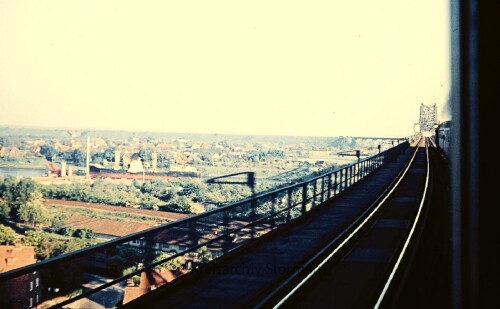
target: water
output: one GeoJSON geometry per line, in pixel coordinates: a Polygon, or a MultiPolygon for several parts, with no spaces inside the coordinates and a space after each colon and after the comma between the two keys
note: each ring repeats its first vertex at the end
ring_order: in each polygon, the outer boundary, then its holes
{"type": "Polygon", "coordinates": [[[36,169],[16,168],[0,168],[0,177],[4,178],[8,176],[21,177],[39,177],[48,172],[44,169],[36,169]]]}

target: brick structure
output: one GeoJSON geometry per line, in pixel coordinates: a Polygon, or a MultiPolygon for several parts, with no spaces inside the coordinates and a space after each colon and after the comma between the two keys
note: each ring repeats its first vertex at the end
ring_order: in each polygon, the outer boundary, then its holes
{"type": "MultiPolygon", "coordinates": [[[[42,290],[39,273],[37,272],[33,272],[7,281],[0,285],[0,308],[31,308],[35,306],[40,302],[42,297],[41,292],[42,290]]],[[[31,264],[36,262],[34,247],[17,245],[11,246],[2,245],[0,248],[0,272],[5,272],[31,264]]]]}

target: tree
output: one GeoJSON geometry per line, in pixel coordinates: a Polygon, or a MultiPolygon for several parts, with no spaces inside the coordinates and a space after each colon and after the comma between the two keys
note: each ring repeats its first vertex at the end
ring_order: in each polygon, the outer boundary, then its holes
{"type": "Polygon", "coordinates": [[[178,196],[175,200],[176,207],[179,212],[185,213],[189,213],[190,211],[190,200],[184,196],[178,196]]]}
{"type": "Polygon", "coordinates": [[[69,226],[70,227],[63,227],[59,229],[58,233],[65,236],[71,236],[75,233],[75,229],[73,227],[69,226]]]}
{"type": "MultiPolygon", "coordinates": [[[[186,261],[185,261],[184,257],[180,256],[173,259],[171,259],[157,266],[159,268],[164,268],[168,269],[172,271],[179,271],[184,268],[183,267],[186,261]]],[[[156,256],[154,260],[152,262],[154,263],[159,262],[167,258],[173,254],[164,253],[163,254],[156,256]]]]}
{"type": "Polygon", "coordinates": [[[104,153],[92,153],[91,156],[91,162],[102,163],[102,161],[104,158],[104,153]]]}
{"type": "Polygon", "coordinates": [[[164,153],[159,153],[157,158],[158,162],[158,167],[170,168],[171,162],[172,160],[169,155],[168,155],[164,153]]]}
{"type": "Polygon", "coordinates": [[[23,244],[29,246],[37,246],[41,241],[43,237],[42,232],[38,231],[27,231],[23,239],[23,244]]]}
{"type": "Polygon", "coordinates": [[[74,237],[78,237],[82,239],[94,239],[95,237],[95,232],[92,230],[87,228],[83,228],[81,229],[77,229],[73,234],[74,237]]]}
{"type": "Polygon", "coordinates": [[[48,213],[42,203],[42,195],[38,186],[31,179],[22,179],[18,181],[12,178],[8,177],[0,185],[0,218],[4,218],[8,216],[17,222],[25,222],[33,226],[46,223],[50,220],[48,213]]]}
{"type": "Polygon", "coordinates": [[[59,228],[63,227],[67,218],[67,215],[63,214],[55,214],[51,219],[51,220],[50,224],[52,228],[59,228]]]}
{"type": "Polygon", "coordinates": [[[10,212],[10,208],[7,202],[7,201],[0,197],[0,219],[4,219],[4,218],[8,217],[8,216],[10,212]]]}
{"type": "Polygon", "coordinates": [[[213,258],[212,252],[205,246],[201,246],[197,251],[197,257],[200,263],[206,263],[212,260],[213,258]]]}
{"type": "Polygon", "coordinates": [[[73,163],[74,164],[78,166],[85,166],[86,162],[86,156],[84,152],[78,149],[76,149],[71,152],[71,159],[73,163]]]}
{"type": "Polygon", "coordinates": [[[152,159],[152,151],[149,149],[142,149],[139,151],[139,155],[142,161],[145,162],[150,162],[152,159]]]}
{"type": "Polygon", "coordinates": [[[208,153],[203,153],[200,158],[201,160],[207,164],[209,164],[209,165],[213,163],[213,159],[211,155],[208,153]]]}
{"type": "Polygon", "coordinates": [[[163,203],[157,198],[151,195],[147,194],[143,194],[142,196],[141,194],[141,199],[140,204],[141,202],[141,208],[147,209],[158,210],[160,206],[162,206],[163,203]]]}
{"type": "Polygon", "coordinates": [[[115,156],[116,148],[114,147],[110,148],[108,148],[104,151],[103,158],[109,162],[114,162],[115,160],[115,156]]]}
{"type": "Polygon", "coordinates": [[[18,214],[18,221],[25,222],[34,227],[39,226],[37,225],[45,224],[50,222],[50,218],[40,200],[35,200],[33,201],[29,201],[19,209],[18,214]]]}
{"type": "Polygon", "coordinates": [[[11,228],[0,224],[0,245],[14,245],[15,243],[16,238],[16,234],[14,230],[11,228]]]}
{"type": "Polygon", "coordinates": [[[53,146],[49,145],[42,145],[40,148],[40,154],[44,155],[48,161],[52,161],[57,155],[58,153],[56,149],[53,146]]]}
{"type": "Polygon", "coordinates": [[[14,207],[11,208],[11,216],[18,222],[25,222],[33,226],[50,222],[50,218],[42,202],[42,194],[34,184],[32,181],[26,183],[21,180],[16,187],[18,187],[16,192],[19,194],[15,201],[12,203],[14,207]]]}
{"type": "Polygon", "coordinates": [[[202,213],[205,212],[205,208],[200,203],[194,202],[190,204],[189,213],[196,214],[202,213]]]}
{"type": "Polygon", "coordinates": [[[188,182],[182,185],[183,189],[180,193],[179,191],[179,195],[184,196],[194,197],[198,196],[201,190],[207,187],[206,186],[205,184],[203,188],[203,184],[199,183],[192,182],[188,182]]]}

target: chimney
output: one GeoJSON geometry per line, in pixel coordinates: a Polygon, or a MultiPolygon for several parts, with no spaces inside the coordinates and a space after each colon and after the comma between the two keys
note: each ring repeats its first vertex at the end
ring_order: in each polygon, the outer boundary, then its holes
{"type": "Polygon", "coordinates": [[[67,176],[66,175],[66,161],[63,160],[61,163],[61,177],[67,176]]]}
{"type": "Polygon", "coordinates": [[[120,168],[120,160],[121,156],[120,151],[118,148],[115,151],[115,156],[114,169],[116,170],[120,168]]]}

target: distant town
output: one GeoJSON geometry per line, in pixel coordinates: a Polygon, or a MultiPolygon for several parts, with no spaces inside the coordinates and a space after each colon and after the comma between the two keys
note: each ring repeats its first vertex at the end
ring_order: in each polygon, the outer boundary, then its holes
{"type": "Polygon", "coordinates": [[[255,170],[261,178],[266,178],[304,166],[324,167],[346,163],[355,159],[345,151],[361,150],[361,156],[368,156],[378,151],[378,144],[387,149],[388,140],[345,137],[302,137],[280,136],[248,136],[208,134],[188,134],[111,131],[94,131],[31,129],[0,127],[0,167],[43,169],[50,173],[65,165],[64,176],[85,174],[87,140],[90,148],[90,164],[96,167],[135,172],[149,172],[186,171],[199,172],[201,176],[207,177],[218,176],[226,171],[255,170]]]}
{"type": "MultiPolygon", "coordinates": [[[[74,130],[0,127],[0,252],[1,256],[0,273],[115,238],[141,231],[191,215],[204,212],[250,196],[253,191],[257,193],[298,182],[375,154],[392,146],[395,140],[385,139],[343,137],[240,136],[236,135],[74,130]],[[230,184],[209,184],[207,179],[246,172],[256,173],[255,187],[230,184]]],[[[25,301],[38,299],[39,293],[34,289],[29,294],[14,296],[25,301]]],[[[169,248],[173,252],[179,248],[169,248]]]]}
{"type": "Polygon", "coordinates": [[[93,131],[50,129],[35,129],[0,127],[0,177],[28,177],[38,184],[44,198],[71,200],[79,202],[91,202],[140,209],[171,211],[188,214],[201,212],[250,195],[248,188],[223,185],[207,185],[204,180],[225,175],[246,172],[254,172],[257,179],[257,192],[299,181],[323,170],[329,170],[374,154],[391,146],[395,140],[345,137],[243,136],[237,135],[157,133],[153,132],[93,131]],[[118,194],[112,194],[115,189],[118,194]]]}

